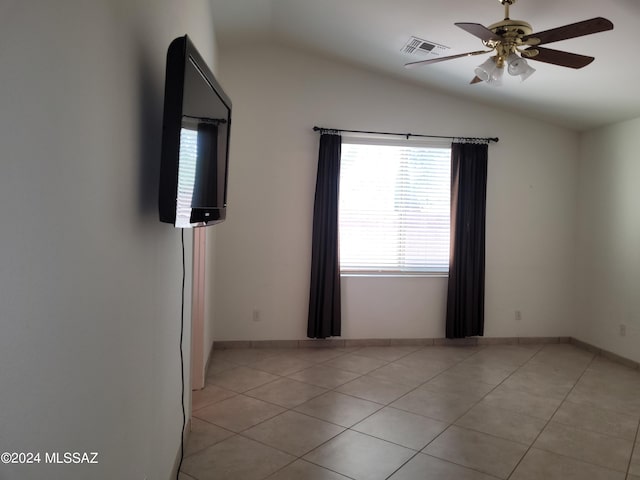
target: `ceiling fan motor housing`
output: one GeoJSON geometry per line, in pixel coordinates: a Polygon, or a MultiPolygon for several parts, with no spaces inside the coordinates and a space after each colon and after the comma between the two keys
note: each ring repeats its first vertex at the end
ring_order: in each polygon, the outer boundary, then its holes
{"type": "Polygon", "coordinates": [[[492,24],[487,28],[501,38],[500,40],[493,40],[483,41],[485,46],[495,50],[497,54],[497,62],[499,67],[502,67],[506,58],[512,53],[518,52],[518,48],[527,44],[521,40],[524,36],[529,35],[533,32],[531,25],[526,22],[519,20],[514,20],[507,18],[502,21],[492,24]]]}
{"type": "Polygon", "coordinates": [[[487,28],[500,36],[509,38],[511,37],[520,39],[523,36],[532,34],[533,30],[530,24],[524,21],[507,18],[499,22],[492,24],[487,28]]]}
{"type": "Polygon", "coordinates": [[[483,40],[484,45],[489,48],[496,50],[497,56],[497,62],[501,68],[504,59],[512,53],[516,53],[521,45],[532,45],[533,41],[522,41],[524,37],[532,34],[533,30],[530,24],[521,20],[514,20],[509,18],[509,7],[514,4],[517,0],[498,0],[505,8],[505,14],[503,20],[489,26],[488,29],[496,35],[500,39],[495,39],[483,40]]]}

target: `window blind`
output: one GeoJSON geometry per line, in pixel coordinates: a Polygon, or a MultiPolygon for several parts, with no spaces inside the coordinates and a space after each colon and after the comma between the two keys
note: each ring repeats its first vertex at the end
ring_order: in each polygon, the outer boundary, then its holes
{"type": "Polygon", "coordinates": [[[342,272],[429,273],[447,273],[449,264],[450,198],[450,148],[350,143],[343,143],[341,161],[339,217],[340,239],[340,263],[342,272]]]}

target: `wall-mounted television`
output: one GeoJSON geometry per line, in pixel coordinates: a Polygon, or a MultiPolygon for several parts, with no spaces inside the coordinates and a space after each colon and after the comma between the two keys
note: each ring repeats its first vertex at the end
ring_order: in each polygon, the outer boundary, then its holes
{"type": "Polygon", "coordinates": [[[160,221],[173,224],[176,228],[188,228],[212,225],[221,222],[226,218],[229,145],[232,103],[187,35],[174,39],[168,48],[166,70],[159,193],[159,213],[160,221]]]}

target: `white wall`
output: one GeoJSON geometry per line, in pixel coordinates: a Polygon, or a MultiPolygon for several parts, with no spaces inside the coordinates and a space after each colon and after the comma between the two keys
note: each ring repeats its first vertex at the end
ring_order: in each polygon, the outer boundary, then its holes
{"type": "MultiPolygon", "coordinates": [[[[228,220],[217,231],[215,340],[302,339],[306,337],[312,212],[319,136],[311,130],[314,125],[338,128],[472,136],[500,136],[500,143],[490,145],[487,228],[486,336],[539,336],[572,335],[572,327],[576,173],[578,153],[578,135],[564,129],[444,95],[377,74],[344,65],[306,53],[261,43],[259,49],[252,45],[220,49],[220,77],[234,104],[230,167],[228,220]],[[252,321],[252,309],[260,309],[261,321],[252,321]],[[514,310],[522,310],[522,321],[514,321],[514,310]]],[[[444,337],[446,278],[343,278],[343,338],[444,337]]],[[[489,88],[483,85],[468,88],[489,88]]]]}
{"type": "MultiPolygon", "coordinates": [[[[36,465],[0,465],[1,479],[168,480],[178,452],[181,428],[179,346],[181,268],[180,231],[157,221],[157,193],[166,49],[173,38],[189,32],[205,58],[213,60],[214,42],[210,6],[206,0],[155,0],[66,0],[56,1],[2,1],[0,20],[0,148],[0,451],[44,452],[99,451],[99,465],[36,465]]],[[[187,360],[189,356],[188,328],[185,343],[187,360]]]]}
{"type": "Polygon", "coordinates": [[[577,327],[575,336],[582,340],[636,361],[640,361],[640,216],[637,209],[640,204],[640,190],[637,183],[640,178],[640,118],[584,133],[581,140],[581,156],[579,182],[579,217],[577,289],[577,327]],[[626,325],[626,336],[620,336],[620,324],[626,325]]]}
{"type": "Polygon", "coordinates": [[[214,330],[215,306],[214,302],[216,289],[215,280],[215,276],[216,264],[215,259],[216,235],[218,226],[206,228],[206,255],[207,261],[205,267],[205,309],[203,339],[204,344],[203,349],[204,354],[203,363],[205,367],[212,349],[214,338],[214,330]]]}

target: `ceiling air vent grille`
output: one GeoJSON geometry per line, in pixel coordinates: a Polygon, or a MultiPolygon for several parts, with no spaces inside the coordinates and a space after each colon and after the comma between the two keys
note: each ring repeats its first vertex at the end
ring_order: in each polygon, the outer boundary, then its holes
{"type": "Polygon", "coordinates": [[[418,55],[426,59],[440,56],[445,52],[450,49],[449,47],[433,42],[415,37],[410,37],[406,44],[404,46],[401,51],[404,53],[414,55],[418,55]]]}

